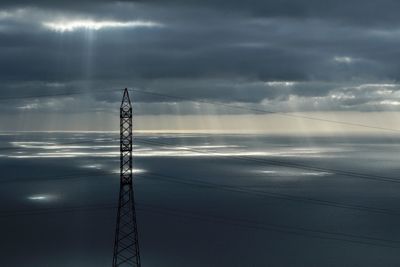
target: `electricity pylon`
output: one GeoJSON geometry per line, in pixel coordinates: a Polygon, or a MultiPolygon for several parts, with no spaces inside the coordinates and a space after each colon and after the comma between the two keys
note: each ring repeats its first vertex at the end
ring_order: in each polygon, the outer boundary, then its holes
{"type": "Polygon", "coordinates": [[[117,216],[117,221],[115,237],[113,263],[112,267],[132,266],[137,267],[141,267],[138,240],[138,232],[137,228],[135,207],[133,186],[132,181],[132,107],[127,88],[126,90],[125,88],[120,109],[120,185],[119,202],[117,216]]]}

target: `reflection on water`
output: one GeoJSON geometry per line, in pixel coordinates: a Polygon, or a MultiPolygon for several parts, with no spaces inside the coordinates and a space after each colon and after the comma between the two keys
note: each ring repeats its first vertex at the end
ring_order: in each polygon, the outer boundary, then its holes
{"type": "MultiPolygon", "coordinates": [[[[325,146],[310,146],[304,147],[297,144],[294,146],[280,146],[276,144],[264,143],[260,140],[256,146],[248,146],[229,144],[222,145],[218,144],[210,145],[208,138],[206,139],[192,136],[187,139],[187,144],[183,145],[179,141],[185,140],[186,137],[179,136],[179,138],[165,135],[161,137],[157,137],[157,142],[146,141],[156,138],[153,136],[140,136],[134,142],[134,157],[214,157],[245,156],[268,157],[333,157],[349,148],[341,148],[325,146]]],[[[108,133],[101,138],[95,138],[86,140],[85,144],[74,144],[67,142],[27,141],[13,141],[8,144],[9,150],[2,154],[1,157],[18,158],[44,158],[97,157],[117,157],[119,147],[117,137],[114,133],[111,138],[108,133]]],[[[241,143],[242,140],[236,136],[235,138],[230,137],[226,137],[228,142],[230,138],[234,141],[241,143]]],[[[76,143],[82,142],[81,140],[76,143]]]]}
{"type": "Polygon", "coordinates": [[[53,195],[47,194],[39,194],[35,195],[31,195],[26,198],[32,201],[39,202],[51,201],[56,199],[57,197],[53,195]]]}
{"type": "MultiPolygon", "coordinates": [[[[392,245],[397,246],[400,241],[400,183],[363,179],[359,177],[342,175],[348,171],[398,179],[400,160],[400,138],[364,137],[312,137],[245,135],[165,134],[155,135],[134,135],[134,184],[138,210],[139,229],[143,266],[201,267],[206,266],[397,266],[400,259],[399,250],[381,246],[381,239],[393,240],[392,245]],[[358,241],[359,236],[371,237],[372,246],[358,241]],[[319,169],[301,169],[304,164],[319,169]],[[312,234],[303,229],[316,230],[312,234]],[[343,174],[338,174],[333,170],[341,170],[343,174]],[[249,221],[262,222],[250,225],[249,221]]],[[[0,134],[0,203],[1,265],[13,267],[31,265],[33,261],[36,266],[108,266],[111,260],[116,211],[112,208],[117,204],[119,185],[119,152],[118,133],[99,133],[22,133],[14,135],[0,134]]]]}

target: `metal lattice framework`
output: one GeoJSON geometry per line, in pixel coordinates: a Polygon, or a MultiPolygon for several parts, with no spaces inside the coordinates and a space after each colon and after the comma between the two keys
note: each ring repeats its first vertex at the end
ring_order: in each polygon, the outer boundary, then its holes
{"type": "Polygon", "coordinates": [[[138,232],[137,228],[136,217],[132,179],[132,108],[127,88],[126,90],[125,88],[120,109],[120,184],[119,203],[117,217],[117,221],[115,237],[113,263],[113,267],[128,266],[141,267],[138,240],[138,232]]]}

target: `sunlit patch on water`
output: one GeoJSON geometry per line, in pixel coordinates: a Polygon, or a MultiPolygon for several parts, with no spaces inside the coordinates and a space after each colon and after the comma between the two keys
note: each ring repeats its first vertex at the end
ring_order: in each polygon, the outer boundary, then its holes
{"type": "Polygon", "coordinates": [[[56,200],[58,198],[54,195],[46,194],[35,194],[37,195],[32,195],[27,197],[28,200],[36,202],[47,202],[56,200]]]}
{"type": "Polygon", "coordinates": [[[119,156],[119,152],[80,152],[60,151],[55,151],[57,152],[41,153],[31,153],[33,154],[22,153],[18,155],[7,155],[7,157],[12,158],[18,158],[22,159],[31,158],[66,158],[87,157],[99,157],[103,158],[108,157],[115,157],[119,156]]]}
{"type": "Polygon", "coordinates": [[[102,165],[100,164],[88,164],[90,165],[86,165],[80,166],[83,168],[94,169],[98,170],[102,169],[102,165]]]}
{"type": "MultiPolygon", "coordinates": [[[[134,169],[136,168],[132,169],[132,173],[135,174],[139,174],[144,173],[147,171],[143,169],[134,169]]],[[[120,169],[115,169],[111,172],[117,174],[119,174],[120,173],[120,169]]]]}
{"type": "Polygon", "coordinates": [[[289,169],[276,169],[274,170],[260,170],[254,171],[257,173],[264,176],[269,178],[270,179],[289,180],[293,180],[293,179],[297,180],[301,178],[320,177],[328,176],[333,174],[329,172],[307,171],[300,170],[294,169],[293,170],[289,169]]]}
{"type": "Polygon", "coordinates": [[[283,170],[279,171],[260,171],[260,173],[265,174],[275,174],[281,176],[325,176],[332,175],[332,173],[326,172],[306,172],[299,170],[287,171],[289,170],[283,170]]]}
{"type": "MultiPolygon", "coordinates": [[[[230,144],[216,142],[203,142],[196,144],[170,144],[171,140],[168,139],[165,143],[155,144],[139,143],[135,143],[133,147],[133,156],[136,157],[271,157],[294,158],[327,158],[340,157],[343,148],[315,146],[308,147],[302,146],[301,147],[279,146],[267,144],[260,144],[260,146],[253,146],[230,144]]],[[[88,138],[88,144],[77,144],[61,142],[55,142],[53,138],[42,141],[15,141],[8,143],[12,146],[0,157],[17,158],[65,158],[92,157],[96,158],[119,157],[119,146],[116,139],[104,138],[94,138],[92,144],[88,138]]],[[[142,139],[151,139],[154,137],[150,136],[148,137],[142,137],[142,139]]]]}
{"type": "Polygon", "coordinates": [[[114,145],[84,145],[62,144],[47,142],[11,142],[12,145],[16,147],[22,148],[35,149],[33,148],[40,149],[52,150],[61,149],[89,149],[110,148],[118,148],[118,146],[114,145]]]}

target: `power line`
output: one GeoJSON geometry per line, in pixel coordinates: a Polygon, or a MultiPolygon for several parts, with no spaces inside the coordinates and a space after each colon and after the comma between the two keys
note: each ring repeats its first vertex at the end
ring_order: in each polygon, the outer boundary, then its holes
{"type": "MultiPolygon", "coordinates": [[[[329,206],[334,207],[356,210],[363,211],[393,215],[400,215],[397,211],[379,208],[343,203],[342,202],[330,201],[312,198],[308,198],[286,194],[256,190],[247,189],[247,191],[241,187],[236,187],[231,185],[215,184],[206,183],[200,180],[187,182],[188,181],[182,181],[173,177],[159,174],[155,173],[151,173],[157,177],[161,177],[168,178],[171,182],[171,179],[175,179],[174,182],[189,184],[202,187],[209,187],[221,189],[242,193],[247,193],[259,195],[267,196],[271,198],[275,198],[292,201],[299,201],[312,204],[329,206]]],[[[85,178],[83,177],[77,177],[73,174],[69,174],[71,175],[67,175],[44,178],[40,178],[40,180],[55,180],[74,179],[85,178]]],[[[38,179],[28,178],[20,178],[14,179],[0,180],[0,183],[20,182],[25,181],[35,182],[38,179]]],[[[111,175],[113,174],[86,173],[85,176],[104,176],[111,175]]],[[[152,141],[149,145],[154,145],[155,142],[157,146],[158,145],[163,144],[163,145],[170,144],[165,142],[156,142],[152,141]]],[[[187,148],[190,150],[202,153],[211,153],[209,152],[187,148]]],[[[229,156],[228,158],[230,159],[233,157],[229,156]]],[[[286,167],[288,165],[280,165],[286,167]]],[[[249,157],[244,159],[249,160],[249,157]]],[[[327,171],[324,168],[323,171],[327,171]]],[[[81,173],[77,175],[82,175],[81,173]]]]}
{"type": "MultiPolygon", "coordinates": [[[[281,225],[243,219],[237,218],[229,218],[202,214],[152,205],[138,203],[138,210],[142,212],[148,212],[158,214],[170,215],[176,217],[205,221],[235,226],[243,228],[297,235],[325,240],[329,240],[379,247],[393,248],[397,249],[400,248],[397,244],[400,244],[400,241],[369,236],[327,231],[295,226],[281,225]]],[[[21,216],[31,216],[47,214],[56,214],[76,212],[85,212],[114,210],[118,207],[111,205],[104,204],[100,205],[93,205],[70,207],[44,209],[24,210],[9,212],[0,212],[0,218],[5,218],[21,216]]]]}
{"type": "MultiPolygon", "coordinates": [[[[388,246],[372,242],[400,243],[400,241],[364,236],[342,233],[337,233],[303,228],[299,227],[283,226],[267,224],[264,223],[259,225],[255,222],[240,220],[234,220],[227,218],[200,215],[186,212],[170,210],[167,211],[162,209],[157,212],[161,213],[179,214],[183,217],[198,219],[204,218],[227,224],[232,224],[249,228],[259,229],[303,235],[316,238],[336,240],[347,242],[397,248],[390,245],[388,246]],[[321,234],[337,236],[342,236],[340,237],[322,237],[314,234],[321,234]],[[352,240],[351,238],[367,239],[368,241],[352,240]]],[[[369,175],[343,171],[338,172],[338,170],[333,170],[336,173],[360,178],[377,180],[389,182],[400,182],[396,179],[386,177],[369,175]]],[[[300,116],[302,118],[317,120],[333,123],[337,123],[346,124],[354,126],[372,128],[376,129],[398,131],[398,130],[376,127],[359,124],[351,124],[344,122],[326,120],[300,116]]],[[[333,171],[331,169],[325,169],[318,167],[308,166],[294,163],[290,163],[289,167],[313,170],[333,171]]],[[[89,207],[81,206],[78,211],[109,209],[116,207],[108,206],[93,206],[89,207]]],[[[209,186],[216,188],[221,185],[209,183],[201,183],[201,181],[192,181],[192,185],[198,183],[197,186],[209,186]]],[[[277,197],[283,199],[293,199],[293,196],[277,193],[272,193],[277,197]]],[[[259,159],[241,156],[237,156],[237,158],[261,162],[259,159]]],[[[333,204],[328,201],[312,199],[306,199],[309,203],[313,201],[333,204]]],[[[269,164],[278,166],[285,162],[279,161],[269,161],[269,164]]],[[[243,107],[229,105],[221,103],[220,105],[243,109],[243,107]]],[[[71,212],[77,209],[72,208],[62,210],[62,212],[71,212]]],[[[40,210],[41,214],[46,213],[54,213],[53,211],[47,210],[40,210]]],[[[17,215],[26,215],[39,214],[26,212],[24,213],[20,213],[17,215]]],[[[362,210],[367,208],[373,210],[369,207],[359,206],[357,207],[362,210]]],[[[284,115],[279,113],[274,112],[262,111],[265,113],[270,113],[284,115]]],[[[160,177],[171,179],[175,177],[171,177],[158,175],[160,177]]],[[[241,191],[244,192],[250,192],[257,193],[254,190],[241,191]]],[[[296,198],[296,201],[304,201],[305,199],[296,198]]],[[[232,186],[223,186],[231,190],[232,186]]],[[[385,210],[383,209],[376,209],[377,212],[385,210]]],[[[151,173],[149,175],[157,176],[157,174],[151,173]]],[[[188,149],[194,151],[199,152],[200,150],[188,149]]],[[[292,117],[300,117],[292,115],[286,114],[292,117]]],[[[262,190],[257,192],[265,194],[262,190]]],[[[258,111],[255,109],[246,109],[249,110],[258,111]]],[[[336,207],[347,207],[345,205],[336,207]]],[[[271,195],[271,192],[266,193],[271,195]]],[[[157,211],[157,208],[154,208],[157,211]]]]}
{"type": "MultiPolygon", "coordinates": [[[[400,184],[400,180],[399,179],[369,174],[347,171],[340,170],[329,168],[316,167],[314,166],[297,163],[290,163],[272,159],[257,158],[253,157],[243,156],[228,156],[219,154],[216,152],[199,150],[188,147],[183,146],[186,150],[191,151],[198,153],[209,154],[213,154],[220,157],[230,159],[237,159],[249,162],[261,164],[265,164],[282,167],[288,167],[296,169],[308,170],[311,171],[328,172],[350,177],[382,182],[386,182],[400,184]]],[[[153,145],[174,145],[172,143],[150,140],[144,140],[139,138],[135,138],[136,142],[153,145]]]]}
{"type": "MultiPolygon", "coordinates": [[[[329,172],[351,177],[372,180],[384,182],[396,183],[400,183],[399,179],[388,177],[368,174],[355,172],[351,171],[346,171],[329,168],[316,167],[314,166],[295,163],[290,163],[277,160],[263,159],[245,156],[225,156],[213,151],[206,151],[195,149],[188,147],[183,146],[186,150],[198,153],[208,154],[212,154],[216,155],[220,157],[231,159],[238,159],[252,162],[257,163],[262,163],[282,167],[288,167],[298,169],[316,171],[325,172],[329,172]]],[[[150,140],[146,140],[136,137],[134,141],[143,143],[149,145],[174,145],[172,143],[150,140]]],[[[91,143],[94,141],[77,141],[75,142],[56,144],[59,145],[77,144],[84,143],[91,143]]],[[[0,147],[0,149],[12,149],[12,147],[0,147]]],[[[107,140],[107,142],[112,142],[117,140],[112,138],[111,140],[107,140]]],[[[21,147],[20,149],[25,149],[21,147]]]]}
{"type": "MultiPolygon", "coordinates": [[[[341,232],[334,232],[323,230],[319,230],[302,227],[285,225],[281,225],[262,222],[245,219],[232,218],[228,218],[220,216],[209,215],[201,214],[185,211],[174,209],[170,209],[155,207],[156,212],[166,213],[166,214],[170,213],[191,218],[198,220],[209,220],[214,222],[218,222],[226,224],[241,226],[248,228],[278,231],[279,232],[285,232],[287,233],[304,235],[306,232],[310,233],[328,235],[335,236],[335,235],[344,237],[345,238],[352,238],[363,239],[373,241],[383,242],[387,243],[400,244],[400,241],[396,240],[378,238],[369,236],[359,235],[350,234],[341,232]]],[[[152,208],[152,206],[146,205],[146,209],[143,209],[143,211],[150,211],[152,208]]],[[[356,240],[347,239],[347,241],[351,242],[356,240]]],[[[341,238],[339,239],[333,238],[333,239],[345,241],[341,238]]],[[[319,238],[319,236],[311,236],[314,237],[319,238]]],[[[332,239],[329,236],[328,239],[332,239]]]]}
{"type": "Polygon", "coordinates": [[[5,218],[19,216],[28,216],[35,215],[52,214],[67,213],[71,212],[90,211],[96,210],[115,209],[115,205],[104,205],[100,204],[102,205],[87,205],[83,206],[67,207],[56,208],[36,209],[23,210],[5,211],[1,211],[0,214],[0,218],[5,218]]]}
{"type": "MultiPolygon", "coordinates": [[[[298,118],[329,123],[338,124],[349,126],[358,127],[391,132],[400,133],[400,129],[395,129],[391,128],[368,125],[366,124],[354,123],[336,120],[332,120],[308,116],[292,114],[283,112],[271,111],[263,109],[257,108],[253,108],[218,102],[209,100],[201,99],[194,99],[187,97],[162,93],[151,91],[146,91],[133,88],[132,87],[131,91],[141,94],[145,94],[165,98],[175,99],[193,102],[198,103],[208,104],[225,107],[233,109],[249,111],[256,113],[263,114],[272,114],[287,117],[294,118],[298,118]]],[[[56,93],[58,94],[46,94],[31,96],[16,96],[4,97],[0,98],[0,101],[8,100],[40,98],[67,96],[85,94],[109,93],[117,92],[117,89],[107,89],[105,90],[100,90],[84,92],[56,93]]]]}
{"type": "MultiPolygon", "coordinates": [[[[64,142],[59,143],[53,142],[44,142],[53,145],[63,146],[67,145],[86,144],[92,144],[98,142],[95,140],[81,140],[83,141],[64,142]]],[[[0,150],[13,150],[11,151],[20,150],[28,149],[25,147],[19,146],[21,147],[6,146],[2,146],[4,147],[0,147],[0,150]]],[[[118,140],[116,139],[110,139],[108,140],[103,140],[101,141],[110,142],[115,142],[118,140]]],[[[30,141],[24,141],[18,140],[18,143],[23,143],[32,142],[30,141]]],[[[40,150],[40,147],[39,148],[40,150]]]]}
{"type": "MultiPolygon", "coordinates": [[[[216,189],[219,190],[236,193],[245,194],[252,196],[265,197],[273,199],[277,199],[294,202],[300,202],[308,204],[353,210],[372,213],[383,214],[393,216],[400,216],[400,212],[394,210],[361,205],[351,204],[342,202],[325,200],[316,198],[306,197],[268,191],[262,190],[244,188],[243,186],[238,186],[226,184],[212,183],[203,181],[195,177],[191,179],[182,180],[181,178],[173,176],[160,174],[155,172],[149,172],[145,173],[140,173],[135,176],[165,182],[170,182],[200,188],[216,189]]],[[[73,174],[61,176],[57,176],[42,178],[24,178],[0,180],[0,183],[31,182],[44,181],[42,180],[53,181],[83,179],[90,177],[101,177],[114,176],[110,173],[85,173],[81,174],[73,174]]],[[[98,180],[101,181],[109,181],[107,180],[98,180]]]]}
{"type": "Polygon", "coordinates": [[[104,90],[88,91],[81,91],[65,92],[46,94],[29,95],[21,96],[10,96],[2,97],[1,96],[0,101],[14,100],[23,99],[27,99],[46,98],[58,97],[71,96],[85,94],[93,94],[106,93],[110,93],[117,92],[117,90],[113,89],[102,89],[104,90]]]}
{"type": "Polygon", "coordinates": [[[202,188],[208,188],[226,191],[229,192],[246,194],[251,196],[268,197],[268,198],[284,200],[294,202],[300,202],[308,204],[331,207],[375,213],[389,215],[400,216],[400,212],[395,210],[352,204],[342,202],[325,200],[309,197],[305,197],[281,193],[267,191],[263,190],[249,189],[238,186],[214,183],[207,182],[196,179],[187,179],[183,180],[176,177],[152,172],[139,174],[137,175],[147,178],[158,180],[165,182],[171,182],[191,186],[202,188]]]}
{"type": "Polygon", "coordinates": [[[289,113],[271,111],[263,109],[256,108],[252,108],[241,106],[229,104],[207,100],[199,99],[193,100],[189,98],[175,95],[165,94],[156,92],[139,90],[139,89],[132,88],[131,90],[138,93],[151,95],[165,98],[169,98],[182,100],[189,101],[197,103],[211,104],[212,105],[227,107],[233,109],[244,110],[262,114],[272,114],[286,117],[295,118],[300,118],[304,119],[324,122],[344,125],[358,127],[373,129],[378,130],[389,131],[393,132],[400,133],[400,129],[395,129],[383,127],[374,126],[363,124],[347,122],[342,121],[325,119],[308,116],[291,114],[289,113]]]}
{"type": "Polygon", "coordinates": [[[112,176],[116,174],[110,173],[101,173],[95,172],[97,173],[87,172],[78,172],[76,173],[70,173],[66,175],[59,176],[43,177],[29,177],[31,178],[23,177],[2,179],[0,179],[0,184],[14,183],[23,182],[25,183],[28,182],[34,183],[40,181],[50,181],[71,180],[75,180],[84,179],[87,177],[95,177],[112,176]]]}

